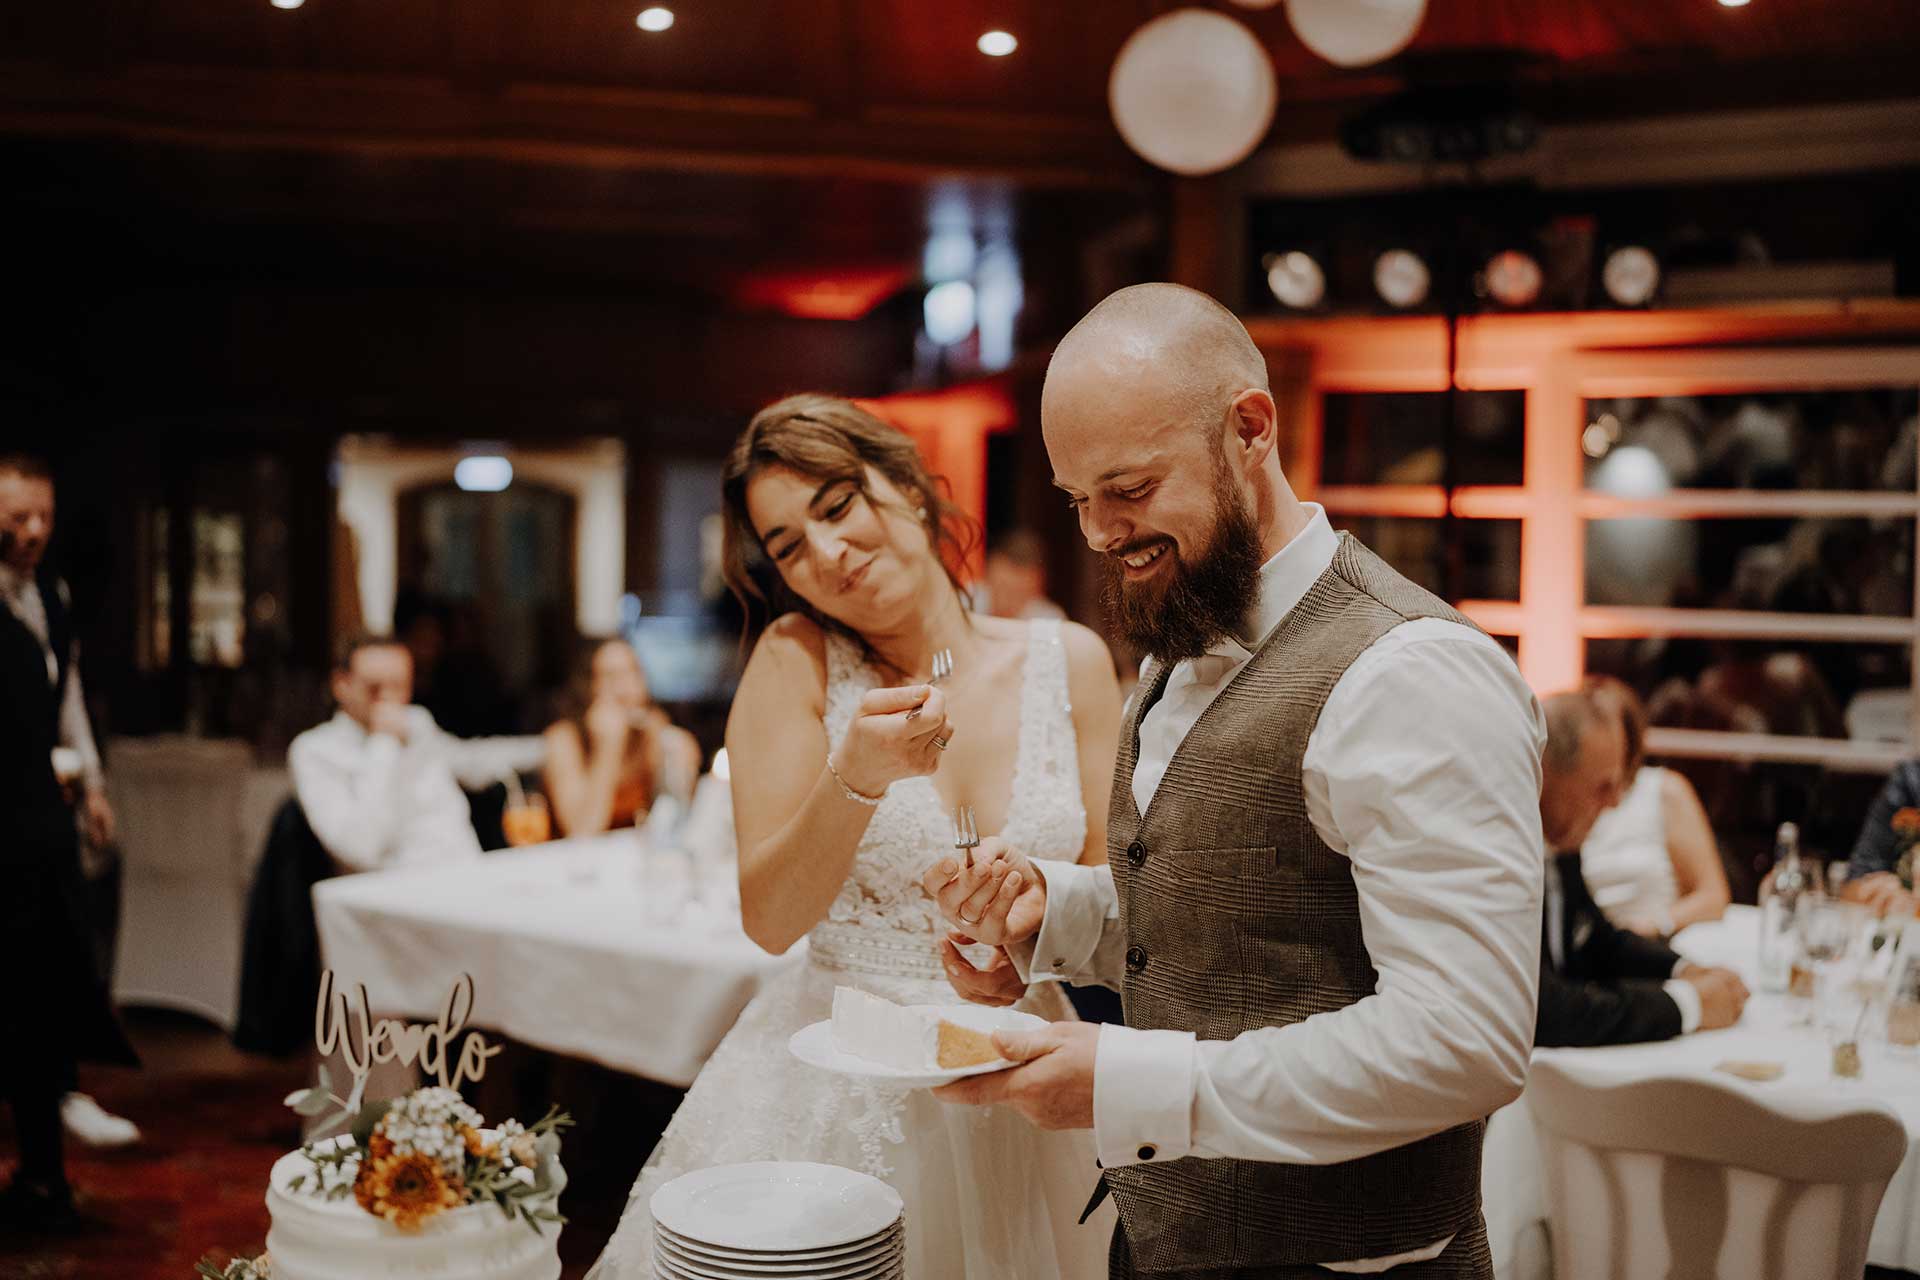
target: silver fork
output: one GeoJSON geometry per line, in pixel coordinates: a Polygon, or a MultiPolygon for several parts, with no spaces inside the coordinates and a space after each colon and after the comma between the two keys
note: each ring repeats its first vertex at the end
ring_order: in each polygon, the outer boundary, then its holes
{"type": "Polygon", "coordinates": [[[953,845],[956,850],[963,852],[963,865],[971,865],[971,851],[981,843],[973,806],[963,805],[956,808],[953,819],[953,845]]]}
{"type": "MultiPolygon", "coordinates": [[[[952,676],[954,668],[954,662],[951,650],[946,647],[934,653],[932,660],[932,674],[927,683],[930,687],[952,676]]],[[[905,720],[910,722],[918,718],[921,713],[921,707],[916,707],[906,713],[905,720]]]]}

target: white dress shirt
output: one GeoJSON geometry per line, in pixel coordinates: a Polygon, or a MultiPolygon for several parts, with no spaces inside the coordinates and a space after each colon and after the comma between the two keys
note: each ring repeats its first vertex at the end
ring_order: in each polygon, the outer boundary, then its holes
{"type": "MultiPolygon", "coordinates": [[[[1308,817],[1323,842],[1352,861],[1362,933],[1379,981],[1374,995],[1290,1026],[1257,1028],[1228,1041],[1199,1041],[1189,1033],[1103,1025],[1097,1050],[1094,1107],[1097,1150],[1106,1167],[1194,1155],[1325,1165],[1391,1149],[1489,1114],[1515,1097],[1524,1083],[1535,1024],[1543,880],[1539,799],[1545,727],[1537,702],[1500,645],[1474,629],[1435,618],[1398,624],[1362,653],[1329,692],[1301,764],[1308,817]]],[[[1241,630],[1203,658],[1178,664],[1142,724],[1132,791],[1144,812],[1188,730],[1329,566],[1339,543],[1322,510],[1312,505],[1309,525],[1261,568],[1259,594],[1241,630]]],[[[1013,956],[1030,977],[1118,985],[1125,948],[1110,868],[1048,864],[1046,918],[1032,947],[1013,956]]],[[[1449,1240],[1412,1253],[1333,1265],[1332,1270],[1367,1272],[1437,1256],[1449,1240]]]]}
{"type": "MultiPolygon", "coordinates": [[[[68,647],[68,678],[63,695],[58,724],[58,745],[75,750],[80,756],[83,785],[89,791],[99,790],[104,783],[101,762],[86,709],[79,669],[79,647],[76,640],[68,647]]],[[[0,565],[0,598],[41,644],[50,684],[58,680],[59,663],[50,639],[50,624],[39,587],[33,576],[21,573],[6,565],[0,565]]]]}
{"type": "Polygon", "coordinates": [[[475,856],[481,852],[462,785],[479,789],[499,780],[509,772],[537,769],[544,759],[544,741],[539,737],[461,740],[441,730],[426,708],[410,706],[407,740],[368,731],[342,710],[329,721],[296,737],[289,748],[289,764],[297,797],[309,823],[320,842],[347,871],[365,871],[393,865],[475,856]]]}

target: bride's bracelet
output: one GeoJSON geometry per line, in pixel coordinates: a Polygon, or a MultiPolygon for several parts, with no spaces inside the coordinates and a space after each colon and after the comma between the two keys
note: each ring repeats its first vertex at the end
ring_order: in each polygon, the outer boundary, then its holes
{"type": "Polygon", "coordinates": [[[852,788],[840,773],[829,754],[826,760],[826,767],[847,799],[868,807],[877,807],[885,797],[884,789],[880,795],[869,795],[852,788]]]}

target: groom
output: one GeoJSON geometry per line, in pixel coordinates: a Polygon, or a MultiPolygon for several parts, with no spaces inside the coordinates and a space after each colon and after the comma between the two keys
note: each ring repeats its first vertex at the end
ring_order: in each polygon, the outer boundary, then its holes
{"type": "Polygon", "coordinates": [[[1037,862],[990,840],[969,868],[945,858],[924,880],[956,935],[1005,949],[981,970],[944,942],[946,972],[963,997],[1007,1004],[1035,980],[1117,985],[1128,1025],[1063,1024],[997,1038],[1018,1067],[941,1089],[948,1102],[1010,1104],[1042,1128],[1091,1128],[1120,1217],[1110,1274],[1265,1278],[1390,1272],[1397,1277],[1491,1277],[1479,1196],[1483,1119],[1521,1091],[1534,1027],[1542,884],[1539,805],[1544,724],[1530,691],[1499,645],[1296,498],[1280,465],[1277,416],[1263,359],[1238,319],[1209,296],[1159,283],[1123,289],[1098,305],[1060,344],[1047,371],[1041,422],[1054,472],[1108,573],[1107,607],[1121,632],[1152,655],[1125,719],[1107,827],[1108,866],[1037,862]]]}

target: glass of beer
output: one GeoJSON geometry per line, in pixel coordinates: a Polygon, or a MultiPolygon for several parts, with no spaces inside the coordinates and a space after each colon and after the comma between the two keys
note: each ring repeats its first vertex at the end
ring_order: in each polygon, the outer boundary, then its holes
{"type": "Polygon", "coordinates": [[[550,814],[545,797],[537,792],[530,792],[511,799],[503,813],[503,832],[509,845],[516,848],[547,842],[552,836],[550,814]]]}

